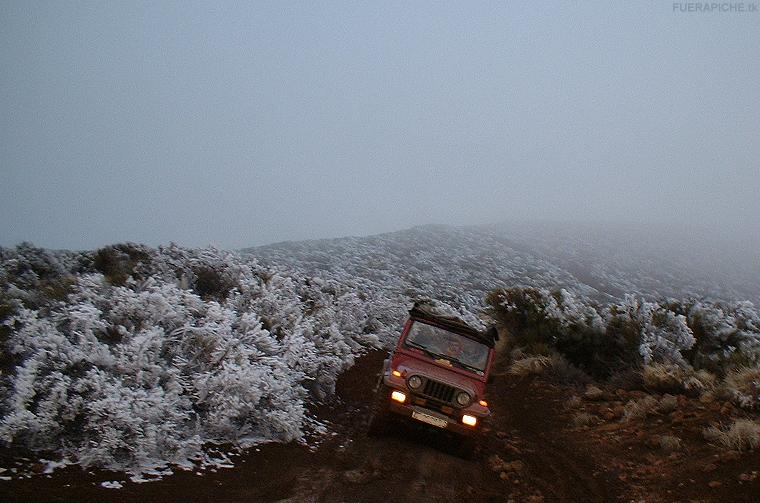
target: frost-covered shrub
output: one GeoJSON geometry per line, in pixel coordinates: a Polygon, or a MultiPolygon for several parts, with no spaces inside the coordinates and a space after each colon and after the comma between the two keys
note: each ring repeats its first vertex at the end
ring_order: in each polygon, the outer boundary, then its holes
{"type": "Polygon", "coordinates": [[[12,280],[18,287],[23,289],[36,287],[39,281],[59,277],[65,274],[67,267],[56,253],[46,249],[35,247],[32,243],[24,242],[11,249],[5,248],[0,248],[0,273],[5,281],[12,280]]]}
{"type": "Polygon", "coordinates": [[[2,310],[6,312],[21,304],[31,308],[40,308],[64,299],[75,279],[69,270],[76,262],[76,254],[69,252],[57,252],[35,247],[29,243],[22,243],[14,248],[0,248],[0,305],[5,306],[2,310]]]}
{"type": "MultiPolygon", "coordinates": [[[[84,463],[119,468],[181,461],[197,451],[201,442],[218,441],[242,442],[258,439],[290,440],[299,436],[303,418],[305,390],[300,385],[304,375],[287,368],[283,360],[272,355],[293,349],[287,346],[270,347],[270,356],[260,349],[255,340],[272,338],[259,325],[216,303],[204,303],[196,294],[153,280],[121,287],[110,287],[101,275],[80,277],[80,285],[67,304],[43,319],[35,311],[23,310],[9,322],[14,330],[11,351],[23,357],[23,364],[17,369],[9,411],[0,424],[0,433],[6,442],[19,441],[33,448],[58,448],[84,463]],[[113,330],[122,337],[115,345],[103,336],[113,330]]],[[[319,358],[316,354],[300,354],[301,358],[319,358]]]]}
{"type": "MultiPolygon", "coordinates": [[[[34,449],[54,450],[82,464],[137,471],[202,457],[204,444],[224,442],[244,446],[264,441],[287,441],[300,438],[311,421],[307,416],[307,405],[333,392],[337,376],[369,347],[379,347],[403,319],[397,318],[398,300],[372,296],[337,282],[267,270],[253,260],[213,249],[187,250],[174,245],[156,250],[136,245],[116,245],[94,255],[85,253],[53,269],[61,277],[71,274],[76,279],[63,301],[47,304],[43,310],[16,303],[3,322],[4,354],[12,355],[0,423],[0,439],[9,444],[19,444],[34,449]]],[[[18,253],[2,251],[11,256],[3,266],[4,277],[14,285],[16,271],[32,270],[18,253]]],[[[24,289],[4,288],[11,300],[23,298],[24,289]]],[[[34,289],[33,280],[19,283],[34,289]]]]}
{"type": "Polygon", "coordinates": [[[550,292],[544,289],[528,288],[512,288],[491,292],[486,300],[490,306],[489,314],[507,328],[511,337],[510,344],[524,347],[529,353],[546,353],[545,347],[558,352],[572,364],[595,375],[608,375],[612,369],[627,359],[630,349],[626,347],[625,341],[606,332],[605,321],[596,306],[585,300],[576,298],[573,294],[565,290],[550,292]]]}
{"type": "Polygon", "coordinates": [[[751,302],[722,303],[692,302],[682,307],[688,314],[688,323],[696,339],[693,349],[688,354],[689,361],[697,368],[704,368],[716,372],[721,372],[730,367],[757,365],[760,361],[760,315],[751,302]]]}
{"type": "MultiPolygon", "coordinates": [[[[204,299],[222,300],[235,289],[242,289],[242,284],[253,280],[255,284],[259,284],[260,280],[257,273],[261,273],[261,269],[253,262],[245,263],[236,254],[216,249],[212,247],[199,250],[195,250],[191,253],[175,245],[159,249],[162,259],[166,260],[171,267],[171,272],[163,275],[170,276],[172,272],[183,286],[186,285],[204,299]]],[[[159,274],[161,269],[151,271],[151,274],[159,274]]]]}
{"type": "Polygon", "coordinates": [[[714,373],[723,375],[730,368],[756,367],[760,361],[760,316],[751,302],[725,303],[689,300],[681,301],[671,299],[665,302],[651,302],[635,295],[626,295],[622,301],[601,307],[562,289],[555,292],[534,288],[511,288],[492,291],[488,296],[489,314],[508,330],[510,347],[517,346],[529,354],[549,355],[556,351],[574,365],[597,377],[606,377],[643,366],[647,367],[650,388],[673,392],[701,392],[714,386],[714,373]],[[671,379],[672,383],[653,383],[657,373],[667,368],[674,371],[664,372],[663,377],[671,379]]]}
{"type": "Polygon", "coordinates": [[[136,269],[141,265],[149,264],[156,255],[155,251],[146,246],[132,243],[124,243],[104,247],[95,251],[92,256],[87,258],[94,270],[102,273],[111,284],[118,285],[123,285],[129,277],[134,277],[137,279],[143,279],[148,276],[141,276],[136,269]]]}
{"type": "Polygon", "coordinates": [[[695,342],[694,337],[686,321],[686,317],[654,302],[647,302],[632,295],[627,295],[623,302],[611,306],[609,310],[608,326],[625,333],[626,340],[637,334],[639,342],[639,350],[645,364],[653,362],[669,362],[684,363],[682,352],[691,348],[695,342]]]}
{"type": "Polygon", "coordinates": [[[687,362],[694,368],[720,374],[733,367],[754,366],[760,363],[760,316],[751,302],[739,302],[731,303],[688,300],[680,301],[672,299],[664,303],[646,302],[628,295],[624,302],[609,307],[608,327],[627,334],[629,338],[639,337],[641,354],[645,362],[674,362],[684,366],[687,362]]]}

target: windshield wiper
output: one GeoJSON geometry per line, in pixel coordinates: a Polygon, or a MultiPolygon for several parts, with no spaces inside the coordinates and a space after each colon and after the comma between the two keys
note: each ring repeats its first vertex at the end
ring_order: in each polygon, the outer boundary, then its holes
{"type": "Polygon", "coordinates": [[[442,356],[442,357],[459,366],[462,368],[476,372],[480,373],[484,372],[481,369],[471,365],[463,362],[454,357],[446,356],[442,356]]]}
{"type": "Polygon", "coordinates": [[[431,357],[434,358],[442,356],[435,353],[431,351],[426,347],[420,344],[414,342],[406,341],[406,345],[413,348],[421,350],[431,357]]]}
{"type": "Polygon", "coordinates": [[[453,356],[445,355],[437,355],[442,358],[443,358],[456,365],[464,369],[473,371],[481,374],[483,373],[483,369],[474,366],[464,362],[460,360],[453,356]]]}

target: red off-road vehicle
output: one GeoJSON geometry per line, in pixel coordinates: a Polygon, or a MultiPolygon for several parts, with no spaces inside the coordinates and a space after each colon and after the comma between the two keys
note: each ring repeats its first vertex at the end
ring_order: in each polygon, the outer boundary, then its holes
{"type": "Polygon", "coordinates": [[[427,306],[416,303],[409,312],[410,316],[402,331],[396,347],[385,361],[376,391],[377,395],[370,422],[369,434],[374,435],[385,433],[392,419],[401,417],[454,433],[461,438],[461,454],[467,456],[473,448],[483,420],[490,412],[485,397],[486,386],[494,355],[494,345],[498,337],[495,327],[485,331],[476,330],[459,319],[437,314],[427,306]]]}

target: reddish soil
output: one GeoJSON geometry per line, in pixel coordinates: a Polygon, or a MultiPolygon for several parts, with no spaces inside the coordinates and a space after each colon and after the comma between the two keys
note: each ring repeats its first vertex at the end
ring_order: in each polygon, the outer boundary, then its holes
{"type": "MultiPolygon", "coordinates": [[[[315,413],[329,424],[331,433],[313,451],[299,445],[270,444],[233,459],[236,467],[200,474],[180,471],[162,480],[144,484],[125,483],[121,490],[100,488],[102,480],[124,480],[125,476],[101,471],[90,472],[71,467],[29,479],[0,481],[0,501],[231,501],[336,503],[405,501],[468,502],[600,502],[629,501],[664,502],[754,502],[760,500],[760,471],[760,459],[756,453],[727,453],[705,443],[700,430],[712,422],[727,422],[741,413],[724,403],[705,404],[682,396],[671,414],[657,414],[627,423],[621,420],[622,404],[637,395],[609,390],[593,401],[583,400],[570,409],[568,399],[584,390],[552,384],[540,378],[495,377],[489,400],[494,413],[474,460],[465,460],[453,455],[452,441],[439,431],[431,431],[420,425],[398,425],[393,434],[380,438],[368,438],[365,432],[372,387],[385,354],[373,353],[362,358],[339,380],[335,404],[320,407],[315,413]],[[657,440],[664,434],[679,436],[683,446],[672,452],[663,451],[657,440]],[[581,411],[592,415],[590,426],[572,427],[572,416],[581,411]]],[[[13,466],[13,452],[0,453],[0,467],[13,466]]]]}

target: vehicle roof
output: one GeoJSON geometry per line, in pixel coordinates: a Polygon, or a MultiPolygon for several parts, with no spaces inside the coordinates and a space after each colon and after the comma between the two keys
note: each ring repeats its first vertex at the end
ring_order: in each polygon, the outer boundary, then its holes
{"type": "Polygon", "coordinates": [[[494,347],[495,341],[498,340],[498,333],[495,327],[491,326],[485,330],[479,330],[469,325],[464,321],[457,317],[452,315],[445,315],[435,311],[432,305],[420,302],[415,302],[414,306],[408,311],[411,319],[423,322],[428,322],[450,331],[484,344],[490,347],[494,347]]]}

